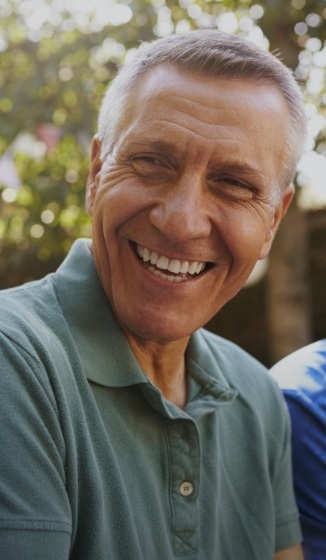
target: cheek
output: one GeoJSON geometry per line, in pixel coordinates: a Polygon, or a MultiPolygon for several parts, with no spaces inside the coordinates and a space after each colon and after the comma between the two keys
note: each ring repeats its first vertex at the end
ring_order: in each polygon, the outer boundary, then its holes
{"type": "Polygon", "coordinates": [[[93,215],[93,222],[103,221],[108,227],[111,224],[121,224],[127,220],[144,205],[145,196],[141,197],[137,186],[128,173],[123,174],[115,172],[113,172],[105,176],[104,180],[100,181],[94,202],[93,215]]]}
{"type": "Polygon", "coordinates": [[[153,185],[144,185],[142,181],[135,174],[128,171],[123,171],[113,169],[104,176],[100,182],[94,206],[93,219],[93,225],[96,221],[96,227],[101,228],[108,244],[112,237],[122,234],[128,230],[129,232],[141,227],[148,231],[151,227],[150,212],[153,207],[161,201],[162,197],[162,193],[159,188],[153,185]]]}
{"type": "Polygon", "coordinates": [[[219,227],[220,233],[224,240],[224,242],[235,259],[254,261],[259,258],[260,252],[268,234],[272,220],[272,216],[268,213],[247,205],[225,212],[219,227]]]}

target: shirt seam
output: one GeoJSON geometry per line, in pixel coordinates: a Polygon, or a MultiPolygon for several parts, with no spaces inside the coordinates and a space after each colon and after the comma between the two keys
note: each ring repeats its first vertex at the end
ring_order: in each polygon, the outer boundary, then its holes
{"type": "Polygon", "coordinates": [[[37,531],[42,530],[54,532],[64,532],[70,534],[72,533],[72,529],[71,525],[57,521],[49,521],[34,519],[36,520],[0,520],[0,530],[18,530],[37,531]]]}

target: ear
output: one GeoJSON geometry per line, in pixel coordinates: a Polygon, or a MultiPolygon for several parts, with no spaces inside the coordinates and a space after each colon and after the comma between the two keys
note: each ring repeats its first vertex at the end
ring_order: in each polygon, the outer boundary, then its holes
{"type": "Polygon", "coordinates": [[[269,253],[276,233],[278,229],[280,223],[282,219],[285,215],[292,200],[294,193],[294,187],[292,183],[282,192],[282,197],[277,207],[276,207],[272,222],[271,223],[269,231],[267,233],[265,241],[261,251],[259,259],[265,259],[269,253]]]}
{"type": "Polygon", "coordinates": [[[91,150],[91,158],[90,169],[87,181],[86,196],[86,209],[90,216],[92,215],[92,211],[99,180],[99,173],[101,169],[102,165],[101,158],[100,160],[101,145],[99,137],[95,135],[92,141],[91,150]]]}

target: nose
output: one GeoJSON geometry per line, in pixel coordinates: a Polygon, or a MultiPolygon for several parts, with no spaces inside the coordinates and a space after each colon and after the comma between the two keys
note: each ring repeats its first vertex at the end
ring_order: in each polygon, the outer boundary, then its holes
{"type": "Polygon", "coordinates": [[[190,176],[184,177],[169,187],[168,190],[161,194],[160,198],[152,208],[150,212],[150,221],[166,238],[175,243],[208,237],[211,231],[211,222],[210,222],[205,190],[200,177],[193,174],[190,176]]]}

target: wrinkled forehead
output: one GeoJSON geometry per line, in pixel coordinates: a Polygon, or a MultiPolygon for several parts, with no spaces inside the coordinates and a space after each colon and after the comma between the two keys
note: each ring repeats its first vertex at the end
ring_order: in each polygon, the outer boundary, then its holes
{"type": "Polygon", "coordinates": [[[147,72],[138,83],[136,89],[130,99],[124,115],[124,125],[119,131],[125,133],[126,129],[136,131],[140,134],[150,131],[158,135],[161,129],[168,130],[188,131],[205,139],[225,138],[229,134],[232,139],[248,134],[255,135],[260,134],[262,143],[267,142],[268,138],[276,133],[280,142],[286,137],[289,123],[289,116],[285,100],[278,90],[269,84],[256,84],[248,80],[238,80],[222,77],[209,77],[178,71],[170,65],[162,65],[147,72]]]}
{"type": "Polygon", "coordinates": [[[284,97],[274,84],[266,81],[257,81],[257,79],[252,77],[245,78],[214,75],[206,74],[185,70],[169,63],[165,63],[156,66],[145,72],[136,82],[134,92],[129,100],[131,104],[136,103],[139,98],[149,101],[154,97],[164,99],[168,94],[178,93],[180,86],[183,85],[190,99],[196,96],[205,96],[208,87],[210,93],[216,92],[216,104],[221,105],[221,99],[218,92],[228,89],[228,96],[231,88],[233,96],[239,103],[244,102],[255,107],[257,96],[265,99],[272,90],[274,93],[274,100],[273,107],[274,109],[287,107],[284,97]],[[247,93],[244,99],[238,96],[237,87],[239,84],[246,87],[247,93]]]}

